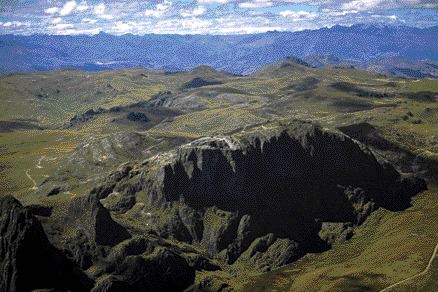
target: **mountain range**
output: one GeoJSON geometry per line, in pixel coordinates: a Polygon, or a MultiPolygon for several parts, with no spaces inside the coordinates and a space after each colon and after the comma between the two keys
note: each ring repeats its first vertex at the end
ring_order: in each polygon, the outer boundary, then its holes
{"type": "Polygon", "coordinates": [[[371,71],[408,77],[438,77],[438,26],[423,29],[404,26],[359,25],[347,27],[337,25],[330,28],[292,32],[280,32],[276,31],[258,34],[236,35],[168,35],[148,34],[143,36],[128,34],[118,36],[102,33],[90,36],[84,35],[71,36],[53,35],[0,35],[0,73],[7,73],[50,70],[62,68],[74,68],[90,71],[135,67],[173,71],[186,71],[200,65],[208,65],[216,69],[242,75],[250,74],[265,65],[289,56],[305,59],[310,65],[318,67],[330,65],[339,66],[352,66],[371,71]]]}

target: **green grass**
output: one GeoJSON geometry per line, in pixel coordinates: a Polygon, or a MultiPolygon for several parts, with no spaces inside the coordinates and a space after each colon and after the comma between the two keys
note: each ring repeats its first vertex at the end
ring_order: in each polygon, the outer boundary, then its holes
{"type": "MultiPolygon", "coordinates": [[[[438,189],[434,188],[420,194],[413,199],[413,206],[405,211],[399,212],[391,212],[384,209],[380,209],[372,214],[363,225],[356,229],[354,237],[346,243],[335,245],[333,249],[319,254],[310,254],[290,265],[275,271],[253,278],[243,287],[238,290],[245,291],[371,291],[377,291],[397,282],[423,271],[427,264],[435,246],[438,242],[438,236],[436,225],[438,218],[438,189]]],[[[431,272],[412,283],[406,283],[405,288],[396,291],[432,291],[438,289],[438,284],[433,278],[436,274],[437,260],[434,260],[434,267],[431,272]]]]}
{"type": "Polygon", "coordinates": [[[171,91],[174,96],[187,98],[201,107],[186,110],[183,114],[153,128],[146,132],[165,139],[179,137],[191,139],[208,135],[225,134],[268,121],[299,119],[317,122],[329,128],[363,121],[367,121],[382,129],[387,137],[413,151],[433,158],[437,156],[436,140],[438,114],[423,114],[427,108],[436,109],[436,102],[423,102],[405,98],[399,93],[419,91],[438,91],[438,79],[410,80],[385,77],[381,75],[352,69],[317,69],[300,66],[284,67],[274,64],[266,68],[262,73],[244,77],[235,77],[204,67],[197,68],[190,72],[168,74],[164,72],[139,69],[131,69],[90,73],[76,70],[64,70],[42,73],[19,74],[0,77],[0,101],[3,109],[0,113],[0,121],[12,121],[23,118],[53,130],[35,131],[17,131],[13,133],[0,133],[1,151],[0,163],[9,168],[0,172],[4,181],[1,192],[20,194],[28,192],[33,183],[24,174],[26,170],[39,182],[44,175],[51,175],[57,168],[55,164],[43,168],[48,171],[43,174],[41,169],[34,169],[37,162],[42,156],[55,156],[60,159],[71,153],[78,144],[89,138],[98,138],[118,132],[144,130],[131,123],[111,123],[116,116],[108,112],[74,128],[63,130],[54,130],[68,123],[71,117],[99,107],[108,108],[122,106],[149,99],[160,91],[171,91]],[[370,91],[391,93],[396,95],[381,99],[357,97],[352,93],[334,89],[330,85],[341,80],[370,91]],[[182,91],[181,86],[196,77],[222,81],[224,83],[182,91]],[[294,91],[290,86],[303,81],[309,77],[320,80],[314,90],[294,91]],[[404,120],[406,112],[412,112],[414,117],[404,120]],[[359,110],[363,104],[371,108],[359,110]],[[412,122],[421,119],[421,124],[412,122]]]}

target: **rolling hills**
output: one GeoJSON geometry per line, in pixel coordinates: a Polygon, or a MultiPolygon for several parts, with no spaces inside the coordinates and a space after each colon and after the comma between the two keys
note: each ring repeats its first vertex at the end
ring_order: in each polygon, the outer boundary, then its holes
{"type": "MultiPolygon", "coordinates": [[[[377,291],[423,271],[438,240],[434,224],[437,218],[437,183],[438,83],[436,79],[406,79],[344,67],[315,68],[295,58],[286,58],[270,64],[246,76],[237,76],[203,65],[184,72],[133,69],[93,72],[74,70],[12,74],[0,76],[0,99],[3,109],[0,113],[0,191],[2,208],[17,210],[10,219],[0,217],[1,222],[15,222],[24,215],[30,225],[20,225],[20,235],[35,232],[50,257],[57,259],[62,269],[74,267],[79,270],[66,283],[80,277],[82,285],[94,285],[95,291],[151,289],[246,291],[307,291],[311,289],[338,291],[349,289],[377,291]],[[19,203],[5,195],[14,195],[19,203]],[[52,250],[62,250],[62,256],[52,250]]],[[[436,289],[436,261],[418,280],[402,283],[410,290],[436,289]]],[[[26,246],[24,242],[8,236],[8,244],[0,248],[6,250],[15,244],[26,246]]],[[[13,269],[24,279],[31,279],[26,269],[16,265],[13,269]]],[[[49,288],[47,282],[42,286],[29,280],[31,288],[49,288]]],[[[19,226],[6,224],[9,235],[19,226]]]]}

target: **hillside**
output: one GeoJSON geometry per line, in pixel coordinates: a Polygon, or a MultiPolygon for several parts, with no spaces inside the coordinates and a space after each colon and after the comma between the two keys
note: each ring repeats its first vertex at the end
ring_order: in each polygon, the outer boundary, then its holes
{"type": "Polygon", "coordinates": [[[0,76],[0,180],[0,221],[2,241],[0,251],[17,257],[48,258],[50,268],[64,275],[62,280],[51,282],[49,273],[56,273],[43,265],[37,282],[28,267],[7,258],[0,260],[0,267],[10,267],[7,280],[0,281],[0,286],[26,284],[26,289],[53,288],[59,289],[105,291],[150,290],[187,291],[307,291],[311,289],[338,291],[349,289],[376,291],[421,273],[414,281],[402,282],[401,290],[434,290],[438,288],[435,278],[436,260],[425,270],[438,240],[434,224],[437,219],[438,127],[438,79],[406,79],[343,67],[313,67],[299,59],[286,57],[245,76],[235,75],[204,66],[181,72],[138,69],[128,69],[93,72],[74,70],[12,74],[0,76]],[[29,234],[33,234],[42,255],[32,254],[29,234]]]}

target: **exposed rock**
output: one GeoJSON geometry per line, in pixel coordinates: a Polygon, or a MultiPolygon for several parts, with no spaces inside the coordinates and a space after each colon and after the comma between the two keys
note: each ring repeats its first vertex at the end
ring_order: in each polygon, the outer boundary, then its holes
{"type": "Polygon", "coordinates": [[[271,245],[269,247],[266,252],[262,253],[257,253],[249,260],[255,263],[260,271],[269,271],[277,268],[292,262],[296,260],[303,255],[301,250],[298,249],[298,244],[290,239],[284,238],[286,239],[278,239],[271,245]]]}
{"type": "Polygon", "coordinates": [[[232,242],[235,237],[239,222],[237,213],[229,212],[217,209],[215,206],[206,210],[204,217],[204,229],[201,244],[206,248],[210,255],[214,255],[224,249],[232,242]]]}
{"type": "Polygon", "coordinates": [[[222,84],[223,82],[216,80],[208,80],[198,77],[197,77],[186,83],[182,86],[183,91],[185,89],[187,89],[196,88],[211,85],[215,85],[222,84]]]}
{"type": "Polygon", "coordinates": [[[395,210],[401,210],[409,206],[411,196],[426,188],[424,181],[413,178],[404,178],[389,164],[378,160],[366,147],[344,135],[324,130],[309,123],[297,121],[287,125],[276,125],[266,129],[255,127],[229,137],[205,137],[184,145],[173,151],[162,153],[145,161],[143,169],[116,183],[114,192],[129,189],[127,185],[135,186],[134,196],[141,198],[145,208],[159,210],[159,219],[152,220],[149,228],[156,230],[161,236],[191,243],[198,242],[207,250],[209,256],[222,258],[231,264],[249,252],[247,259],[260,270],[269,270],[290,262],[308,252],[318,252],[328,248],[330,240],[323,241],[319,235],[322,222],[336,222],[355,225],[361,224],[372,211],[379,207],[395,210]],[[266,234],[272,234],[262,240],[266,234]]]}
{"type": "Polygon", "coordinates": [[[329,244],[332,245],[335,243],[338,243],[343,242],[350,239],[353,235],[353,225],[350,223],[346,223],[340,222],[342,223],[334,222],[323,222],[321,227],[321,231],[319,233],[320,237],[329,244]]]}
{"type": "Polygon", "coordinates": [[[83,233],[90,241],[100,245],[113,246],[122,241],[130,237],[130,236],[126,229],[112,219],[108,210],[104,208],[95,195],[74,198],[70,201],[63,215],[63,223],[65,227],[73,229],[83,233]]]}
{"type": "Polygon", "coordinates": [[[132,169],[133,168],[129,165],[125,165],[121,167],[118,170],[112,173],[111,173],[109,177],[112,181],[117,182],[128,176],[129,173],[132,169]]]}
{"type": "Polygon", "coordinates": [[[214,276],[210,275],[210,276],[205,277],[202,279],[197,283],[188,289],[186,291],[199,292],[209,291],[214,292],[230,292],[235,290],[225,281],[225,280],[218,276],[214,276]]]}
{"type": "Polygon", "coordinates": [[[144,257],[140,256],[127,256],[123,262],[116,269],[115,273],[108,278],[97,284],[93,291],[181,291],[193,284],[195,277],[195,272],[187,263],[183,258],[165,248],[157,247],[152,254],[144,257]]]}
{"type": "Polygon", "coordinates": [[[148,105],[152,107],[168,107],[172,103],[173,97],[172,92],[170,91],[163,91],[165,92],[160,92],[156,95],[151,98],[148,102],[148,105]]]}
{"type": "Polygon", "coordinates": [[[52,208],[47,206],[39,205],[30,205],[25,207],[34,215],[37,216],[46,217],[50,217],[52,213],[52,208]]]}
{"type": "Polygon", "coordinates": [[[47,193],[47,196],[51,196],[59,194],[62,190],[62,188],[58,186],[53,188],[47,193]]]}
{"type": "Polygon", "coordinates": [[[150,254],[154,249],[157,244],[153,242],[142,237],[137,237],[130,239],[123,242],[113,248],[110,253],[105,259],[105,272],[110,273],[114,271],[116,267],[122,264],[126,257],[144,254],[150,254]]]}
{"type": "Polygon", "coordinates": [[[140,122],[148,122],[149,120],[148,118],[144,113],[140,112],[131,112],[127,115],[127,119],[131,121],[140,122]]]}
{"type": "Polygon", "coordinates": [[[177,209],[171,209],[168,214],[169,218],[159,230],[158,230],[160,235],[166,238],[171,238],[191,243],[193,239],[189,231],[183,222],[179,214],[177,209]]]}
{"type": "Polygon", "coordinates": [[[191,253],[193,254],[187,254],[182,256],[186,259],[187,263],[188,261],[189,266],[195,269],[195,270],[199,270],[214,271],[222,269],[217,265],[211,262],[208,258],[201,256],[202,255],[191,253]]]}
{"type": "Polygon", "coordinates": [[[130,209],[134,206],[136,202],[136,197],[135,195],[142,187],[139,181],[130,181],[128,182],[124,182],[119,184],[114,187],[113,192],[109,195],[102,201],[107,209],[111,211],[119,212],[125,212],[130,209]]]}
{"type": "Polygon", "coordinates": [[[237,262],[247,262],[251,264],[251,266],[263,272],[278,268],[295,260],[302,256],[302,252],[298,247],[297,243],[289,239],[276,239],[274,234],[270,233],[253,241],[249,247],[239,258],[237,262]]]}
{"type": "Polygon", "coordinates": [[[106,198],[113,190],[116,184],[114,183],[105,183],[97,187],[94,187],[90,192],[90,194],[94,195],[95,194],[97,198],[98,199],[100,200],[106,198]]]}
{"type": "Polygon", "coordinates": [[[25,208],[16,200],[10,196],[6,196],[0,198],[0,286],[0,291],[28,291],[36,289],[53,288],[59,290],[86,291],[92,288],[92,281],[89,279],[78,269],[58,250],[50,244],[39,221],[32,215],[31,211],[25,208]]]}
{"type": "Polygon", "coordinates": [[[96,116],[104,113],[107,111],[104,109],[100,108],[97,110],[91,109],[82,114],[73,116],[70,120],[69,124],[65,126],[67,127],[65,128],[70,128],[82,123],[86,122],[94,118],[96,116]]]}
{"type": "Polygon", "coordinates": [[[252,258],[256,253],[262,253],[266,252],[270,245],[274,242],[275,238],[274,234],[270,233],[262,237],[255,239],[244,253],[241,255],[240,260],[248,260],[252,258]]]}
{"type": "Polygon", "coordinates": [[[227,263],[232,264],[239,256],[241,254],[246,250],[257,235],[257,234],[251,231],[251,216],[245,215],[241,217],[237,231],[236,237],[232,243],[228,247],[225,253],[225,259],[227,263]]]}

